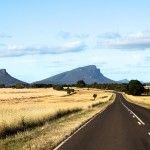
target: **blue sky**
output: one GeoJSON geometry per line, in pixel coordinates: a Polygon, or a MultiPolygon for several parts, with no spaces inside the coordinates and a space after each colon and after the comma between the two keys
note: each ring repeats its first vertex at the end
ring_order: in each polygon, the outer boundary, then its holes
{"type": "Polygon", "coordinates": [[[150,72],[150,18],[149,20],[150,12],[150,0],[128,0],[124,1],[116,0],[41,0],[0,0],[0,69],[5,68],[9,74],[26,82],[31,82],[43,79],[62,72],[70,70],[75,68],[93,64],[97,66],[105,76],[111,79],[116,80],[127,78],[128,80],[135,79],[141,80],[146,82],[150,80],[149,74],[150,72]]]}

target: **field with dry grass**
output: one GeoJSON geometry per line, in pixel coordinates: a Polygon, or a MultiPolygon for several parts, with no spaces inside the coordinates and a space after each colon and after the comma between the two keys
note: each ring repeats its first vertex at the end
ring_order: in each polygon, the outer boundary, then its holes
{"type": "Polygon", "coordinates": [[[145,89],[150,89],[150,85],[145,85],[147,86],[144,86],[145,89]]]}
{"type": "Polygon", "coordinates": [[[59,114],[60,115],[69,111],[70,112],[75,112],[81,109],[88,109],[93,105],[104,102],[108,101],[112,95],[112,93],[100,90],[92,89],[88,90],[88,89],[75,89],[76,94],[68,95],[66,91],[58,91],[51,89],[53,88],[48,88],[46,89],[0,89],[0,135],[2,136],[21,129],[21,130],[27,127],[30,127],[42,124],[54,118],[59,114]],[[97,94],[97,96],[96,100],[93,99],[93,94],[97,94]]]}
{"type": "Polygon", "coordinates": [[[129,101],[136,104],[150,109],[150,96],[136,96],[125,94],[124,93],[125,98],[129,101]]]}

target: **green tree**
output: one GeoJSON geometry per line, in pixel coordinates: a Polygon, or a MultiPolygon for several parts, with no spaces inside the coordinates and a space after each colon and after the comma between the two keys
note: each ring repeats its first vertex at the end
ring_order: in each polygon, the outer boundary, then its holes
{"type": "Polygon", "coordinates": [[[78,87],[82,88],[86,86],[85,82],[83,80],[79,80],[76,85],[78,87]]]}
{"type": "Polygon", "coordinates": [[[96,99],[97,95],[98,94],[93,94],[94,101],[96,99]]]}
{"type": "Polygon", "coordinates": [[[144,88],[140,81],[136,80],[131,80],[128,85],[127,89],[127,93],[132,95],[139,96],[144,92],[144,88]]]}

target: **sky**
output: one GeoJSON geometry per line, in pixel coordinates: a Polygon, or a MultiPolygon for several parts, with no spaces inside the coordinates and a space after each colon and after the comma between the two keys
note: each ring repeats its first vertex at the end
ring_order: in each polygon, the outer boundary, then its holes
{"type": "Polygon", "coordinates": [[[29,83],[47,78],[60,73],[71,70],[75,68],[90,65],[96,65],[101,71],[103,75],[115,81],[123,79],[137,79],[144,82],[150,82],[150,1],[148,0],[86,0],[0,0],[0,69],[6,69],[8,73],[14,77],[29,83]]]}

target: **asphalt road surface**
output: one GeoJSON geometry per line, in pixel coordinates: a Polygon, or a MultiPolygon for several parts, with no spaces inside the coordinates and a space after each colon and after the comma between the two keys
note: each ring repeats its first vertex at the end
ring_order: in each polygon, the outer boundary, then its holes
{"type": "Polygon", "coordinates": [[[98,115],[90,122],[76,133],[57,149],[61,150],[150,150],[150,109],[146,109],[130,103],[125,100],[121,94],[117,93],[115,102],[111,105],[104,111],[98,115]]]}

